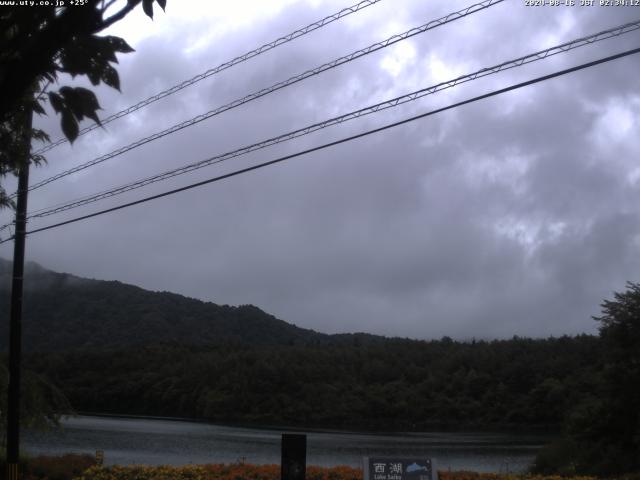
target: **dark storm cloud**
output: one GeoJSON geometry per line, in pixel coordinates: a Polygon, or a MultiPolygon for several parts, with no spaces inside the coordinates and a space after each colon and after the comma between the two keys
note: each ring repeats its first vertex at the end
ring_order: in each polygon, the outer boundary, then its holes
{"type": "MultiPolygon", "coordinates": [[[[638,174],[634,177],[640,97],[632,79],[637,71],[637,58],[630,58],[451,111],[399,128],[194,191],[29,238],[29,256],[43,265],[84,276],[117,279],[153,289],[169,290],[220,303],[253,303],[289,322],[323,331],[359,331],[424,338],[446,335],[461,338],[593,332],[599,303],[629,280],[638,280],[640,239],[638,174]]],[[[447,71],[455,76],[628,21],[628,11],[612,8],[534,9],[514,0],[410,40],[410,47],[394,47],[313,78],[142,148],[32,197],[36,207],[99,190],[231,149],[443,80],[447,71]]],[[[50,166],[35,175],[43,177],[351,51],[467,5],[457,2],[380,4],[352,18],[230,70],[151,107],[50,156],[50,166]]],[[[287,8],[271,20],[229,30],[209,48],[191,49],[189,44],[208,32],[201,22],[186,35],[171,34],[144,39],[121,65],[124,95],[101,92],[111,112],[343,6],[333,3],[313,9],[301,2],[287,8]]],[[[144,190],[152,193],[326,142],[538,75],[637,45],[640,36],[630,35],[465,85],[389,112],[342,125],[311,136],[144,190]]],[[[142,194],[115,199],[105,207],[142,194]]]]}

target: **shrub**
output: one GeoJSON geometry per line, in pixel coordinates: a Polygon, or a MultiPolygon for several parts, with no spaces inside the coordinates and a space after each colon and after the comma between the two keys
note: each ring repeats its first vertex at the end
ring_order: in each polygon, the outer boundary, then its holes
{"type": "Polygon", "coordinates": [[[577,448],[574,442],[569,439],[562,439],[545,446],[539,450],[530,471],[535,474],[550,475],[555,474],[563,476],[570,476],[576,474],[576,470],[577,448]]]}
{"type": "MultiPolygon", "coordinates": [[[[20,460],[21,479],[25,480],[71,480],[80,475],[89,468],[95,465],[95,458],[87,454],[66,454],[61,456],[47,456],[25,457],[20,460]]],[[[6,462],[4,458],[0,458],[0,480],[5,480],[6,474],[6,462]]]]}

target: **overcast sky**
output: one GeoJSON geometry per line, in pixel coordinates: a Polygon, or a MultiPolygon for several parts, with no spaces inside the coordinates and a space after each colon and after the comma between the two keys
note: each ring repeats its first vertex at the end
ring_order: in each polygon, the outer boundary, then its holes
{"type": "MultiPolygon", "coordinates": [[[[602,300],[625,288],[625,281],[640,281],[640,58],[639,54],[423,119],[394,129],[204,187],[27,237],[27,258],[54,270],[97,279],[119,280],[153,290],[166,290],[221,304],[253,304],[290,323],[328,333],[361,331],[414,338],[493,338],[595,333],[602,300]]],[[[488,9],[417,36],[250,103],[33,192],[29,198],[31,212],[211,156],[639,18],[640,7],[528,7],[523,0],[507,0],[488,9]]],[[[358,13],[212,77],[47,154],[48,165],[32,170],[31,183],[35,182],[328,61],[470,5],[472,1],[384,0],[358,13]]],[[[169,0],[165,14],[158,10],[153,22],[137,10],[109,32],[125,37],[137,52],[119,56],[122,93],[99,88],[104,117],[256,47],[352,4],[345,0],[224,2],[169,0]]],[[[89,206],[30,222],[35,228],[187,184],[354,134],[586,61],[640,46],[640,34],[634,32],[456,87],[404,105],[89,206]]],[[[61,136],[56,117],[37,120],[55,138],[61,136]]],[[[2,244],[0,256],[11,258],[12,244],[2,244]]]]}

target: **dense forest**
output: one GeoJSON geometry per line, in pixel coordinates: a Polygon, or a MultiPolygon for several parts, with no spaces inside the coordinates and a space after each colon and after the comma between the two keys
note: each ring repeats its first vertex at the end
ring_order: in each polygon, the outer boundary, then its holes
{"type": "Polygon", "coordinates": [[[261,347],[241,344],[211,347],[167,345],[110,352],[80,351],[31,356],[28,362],[34,370],[44,373],[67,394],[73,406],[81,411],[188,417],[242,423],[372,429],[422,430],[433,426],[468,427],[539,425],[558,428],[568,408],[586,394],[598,365],[597,339],[589,336],[543,340],[514,339],[506,341],[460,343],[449,340],[426,342],[393,339],[374,341],[353,336],[350,345],[343,336],[339,345],[304,345],[261,347]]]}

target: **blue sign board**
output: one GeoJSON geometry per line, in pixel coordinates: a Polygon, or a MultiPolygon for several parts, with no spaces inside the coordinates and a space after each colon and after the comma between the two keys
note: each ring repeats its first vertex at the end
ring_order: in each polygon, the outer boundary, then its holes
{"type": "Polygon", "coordinates": [[[383,457],[364,457],[364,480],[437,480],[437,473],[433,461],[425,458],[405,458],[383,457]]]}

